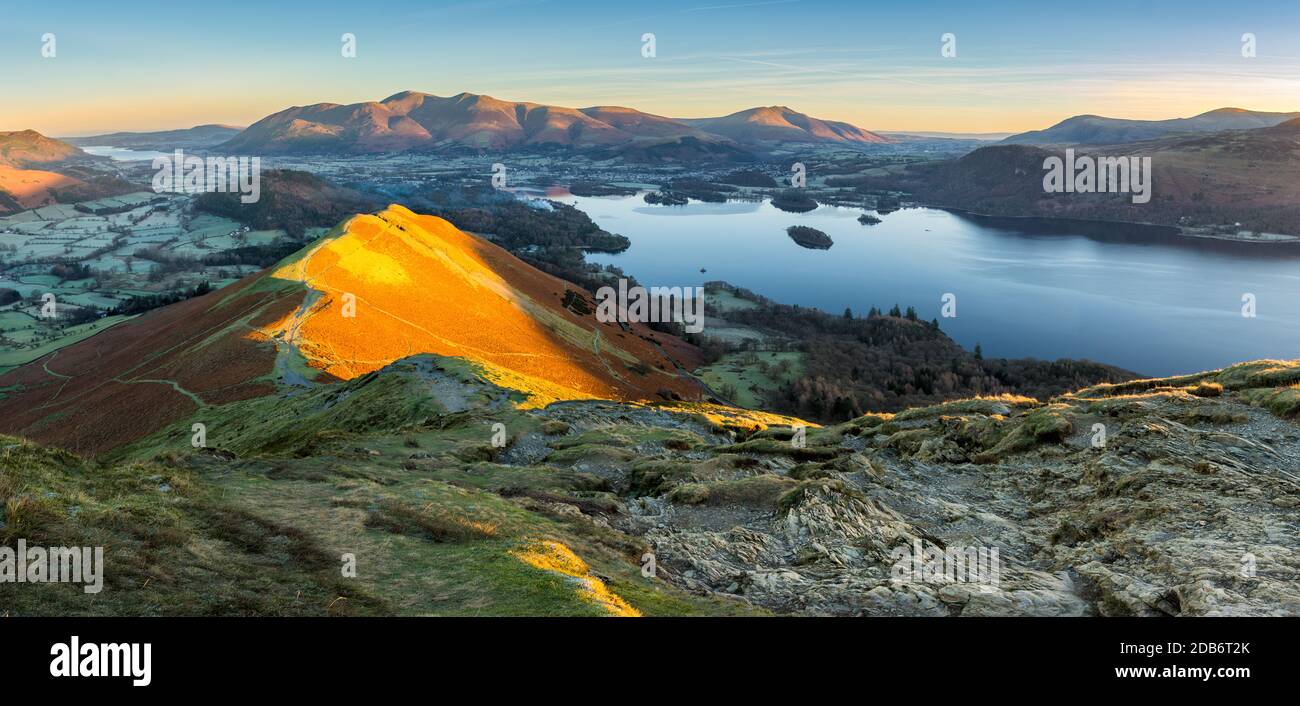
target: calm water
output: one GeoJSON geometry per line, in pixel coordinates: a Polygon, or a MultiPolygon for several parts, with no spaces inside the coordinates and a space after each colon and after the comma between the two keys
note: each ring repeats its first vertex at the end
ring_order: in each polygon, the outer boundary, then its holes
{"type": "Polygon", "coordinates": [[[1211,369],[1250,358],[1300,358],[1300,246],[1240,244],[1180,238],[1157,230],[1058,224],[1048,226],[979,219],[931,209],[912,209],[885,215],[879,225],[864,226],[855,221],[861,210],[824,206],[806,214],[788,214],[763,203],[690,204],[683,207],[650,206],[639,197],[565,197],[604,228],[631,238],[631,248],[618,255],[590,255],[591,261],[616,264],[646,285],[698,285],[709,280],[724,280],[784,303],[813,306],[839,314],[846,306],[863,315],[872,307],[914,306],[924,319],[939,318],[944,292],[957,296],[957,318],[940,319],[941,328],[968,349],[980,342],[986,355],[1004,357],[1089,358],[1154,376],[1211,369]],[[808,225],[826,232],[836,243],[827,251],[804,250],[785,235],[786,226],[808,225]],[[1242,317],[1242,294],[1256,295],[1257,318],[1242,317]]]}
{"type": "Polygon", "coordinates": [[[109,146],[86,146],[82,148],[86,153],[97,156],[106,156],[116,161],[150,161],[158,157],[174,157],[173,153],[148,150],[138,150],[109,146]]]}

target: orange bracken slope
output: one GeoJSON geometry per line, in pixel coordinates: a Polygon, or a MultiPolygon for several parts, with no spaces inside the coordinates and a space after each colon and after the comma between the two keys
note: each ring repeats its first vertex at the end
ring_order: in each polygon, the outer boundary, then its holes
{"type": "Polygon", "coordinates": [[[91,456],[146,436],[209,405],[217,405],[274,393],[276,388],[268,380],[276,365],[275,347],[247,339],[247,331],[283,317],[303,300],[303,292],[286,286],[275,290],[259,286],[262,275],[253,275],[223,289],[150,312],[0,375],[0,432],[22,436],[91,456]]]}
{"type": "Polygon", "coordinates": [[[351,379],[413,354],[428,353],[468,358],[481,365],[488,380],[529,396],[525,406],[541,406],[557,400],[597,398],[629,401],[662,400],[666,391],[688,399],[699,399],[699,384],[679,371],[660,345],[671,346],[676,357],[693,351],[679,341],[639,325],[601,323],[581,306],[565,308],[566,291],[583,297],[594,311],[590,295],[559,279],[536,270],[494,244],[461,231],[443,219],[416,213],[394,204],[379,214],[353,216],[339,235],[327,238],[271,272],[270,277],[302,283],[313,292],[300,308],[252,335],[291,344],[311,365],[341,379],[351,379]]]}

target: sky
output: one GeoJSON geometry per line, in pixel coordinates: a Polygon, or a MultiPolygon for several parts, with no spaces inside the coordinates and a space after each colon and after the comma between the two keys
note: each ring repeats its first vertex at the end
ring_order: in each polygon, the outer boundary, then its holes
{"type": "Polygon", "coordinates": [[[220,3],[4,0],[0,30],[0,130],[34,129],[51,136],[75,136],[122,130],[159,130],[209,123],[244,125],[292,105],[380,100],[405,89],[450,96],[463,91],[564,106],[623,105],[670,117],[707,117],[761,105],[785,105],[822,119],[843,120],[871,130],[1013,132],[1046,127],[1072,115],[1087,113],[1141,119],[1183,117],[1225,106],[1278,111],[1300,110],[1300,1],[1056,2],[745,0],[566,1],[562,0],[357,1],[229,0],[220,3]],[[342,57],[342,34],[356,35],[356,58],[342,57]],[[1255,34],[1256,57],[1242,57],[1244,33],[1255,34]],[[943,34],[955,35],[955,56],[942,57],[943,34]],[[643,35],[654,34],[655,57],[643,57],[643,35]],[[54,34],[55,57],[42,57],[45,34],[54,34]]]}

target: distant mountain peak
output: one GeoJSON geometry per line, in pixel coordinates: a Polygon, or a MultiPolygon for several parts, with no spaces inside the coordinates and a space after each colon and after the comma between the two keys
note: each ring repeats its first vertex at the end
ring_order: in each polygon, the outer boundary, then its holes
{"type": "Polygon", "coordinates": [[[28,165],[58,162],[73,157],[85,156],[84,152],[79,148],[63,141],[48,137],[32,129],[26,129],[18,131],[0,132],[0,164],[15,167],[22,167],[28,165]]]}
{"type": "Polygon", "coordinates": [[[70,144],[101,147],[115,147],[136,150],[147,150],[170,151],[176,149],[206,149],[229,140],[243,130],[243,127],[213,123],[179,129],[147,132],[121,132],[72,138],[66,138],[70,144]]]}
{"type": "Polygon", "coordinates": [[[786,105],[756,107],[743,110],[718,118],[686,119],[682,121],[707,132],[719,135],[740,143],[773,142],[839,143],[884,143],[893,142],[892,138],[885,137],[844,122],[821,120],[797,111],[786,105]]]}
{"type": "Polygon", "coordinates": [[[414,95],[428,95],[420,92],[409,90],[403,90],[389,96],[381,101],[384,103],[401,100],[414,95]]]}

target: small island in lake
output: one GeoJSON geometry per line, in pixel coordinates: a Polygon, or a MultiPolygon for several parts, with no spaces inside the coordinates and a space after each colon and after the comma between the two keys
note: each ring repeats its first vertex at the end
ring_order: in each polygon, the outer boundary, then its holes
{"type": "Polygon", "coordinates": [[[687,197],[678,195],[668,191],[648,192],[644,197],[645,202],[656,205],[685,205],[689,202],[687,197]]]}
{"type": "Polygon", "coordinates": [[[858,222],[864,225],[875,225],[881,223],[882,219],[869,214],[864,213],[857,218],[858,222]]]}
{"type": "Polygon", "coordinates": [[[701,179],[685,177],[679,177],[671,180],[665,189],[673,195],[713,203],[723,203],[727,201],[728,195],[740,191],[737,187],[722,183],[714,183],[701,179]]]}
{"type": "Polygon", "coordinates": [[[834,244],[832,240],[825,232],[806,226],[789,226],[786,232],[797,244],[805,248],[827,250],[834,244]]]}
{"type": "Polygon", "coordinates": [[[798,189],[789,189],[781,192],[772,198],[771,204],[775,207],[788,212],[801,213],[811,211],[818,207],[818,202],[798,189]]]}

